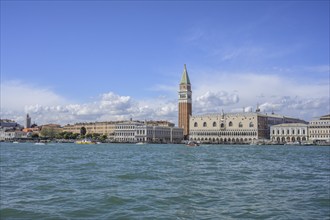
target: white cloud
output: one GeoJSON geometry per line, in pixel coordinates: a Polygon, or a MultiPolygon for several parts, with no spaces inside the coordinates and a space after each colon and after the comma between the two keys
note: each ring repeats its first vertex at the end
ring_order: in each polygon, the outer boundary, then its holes
{"type": "MultiPolygon", "coordinates": [[[[113,92],[109,92],[100,95],[97,99],[92,102],[76,104],[58,103],[65,99],[58,99],[57,103],[55,98],[50,103],[46,100],[44,101],[42,96],[38,98],[39,103],[35,100],[31,101],[27,100],[19,105],[11,105],[11,103],[6,101],[2,106],[1,111],[1,118],[7,118],[12,119],[22,124],[24,123],[24,117],[25,113],[29,113],[32,118],[32,121],[38,124],[53,123],[65,124],[70,123],[93,121],[126,120],[131,118],[141,120],[147,119],[150,120],[169,120],[176,123],[177,109],[177,105],[176,101],[171,101],[162,96],[154,99],[138,101],[129,96],[123,96],[116,94],[113,92]]],[[[41,91],[43,91],[51,97],[60,97],[49,90],[40,88],[36,89],[21,84],[19,85],[31,94],[36,94],[41,91]]],[[[10,93],[10,97],[5,95],[6,100],[10,98],[16,100],[20,99],[19,93],[10,93]]],[[[14,89],[7,85],[5,91],[11,91],[14,89]]]]}
{"type": "Polygon", "coordinates": [[[47,88],[42,88],[38,86],[34,85],[28,85],[20,81],[10,81],[8,82],[1,82],[1,109],[8,109],[16,111],[21,111],[27,105],[42,105],[47,106],[62,105],[68,103],[66,99],[60,96],[47,88]]]}
{"type": "Polygon", "coordinates": [[[210,112],[221,112],[222,108],[226,112],[231,112],[246,111],[255,110],[258,104],[262,111],[270,112],[274,110],[277,113],[309,120],[313,117],[329,113],[330,103],[329,97],[330,91],[329,81],[321,85],[317,82],[312,81],[298,82],[291,78],[274,74],[246,73],[232,73],[216,71],[200,71],[196,70],[193,72],[198,72],[198,81],[194,80],[195,76],[190,76],[191,80],[195,99],[193,104],[194,108],[194,114],[200,114],[210,112]]]}
{"type": "Polygon", "coordinates": [[[234,92],[234,93],[229,94],[228,92],[222,91],[218,91],[214,92],[210,91],[208,91],[204,94],[199,96],[195,99],[194,106],[194,110],[196,110],[199,112],[215,112],[219,111],[225,106],[230,106],[239,102],[239,98],[238,94],[234,92]]]}
{"type": "MultiPolygon", "coordinates": [[[[329,84],[314,84],[310,81],[300,85],[292,79],[277,75],[249,73],[224,73],[216,71],[195,71],[198,75],[198,80],[193,73],[190,78],[192,83],[193,95],[193,114],[213,113],[222,111],[229,112],[254,111],[258,103],[262,112],[271,112],[309,120],[313,117],[328,114],[330,110],[329,89],[329,84]]],[[[32,121],[38,124],[55,123],[65,124],[70,123],[93,121],[126,120],[131,118],[141,120],[167,120],[177,123],[177,96],[172,94],[177,93],[178,87],[169,97],[163,96],[141,100],[135,99],[131,96],[122,96],[113,92],[104,93],[91,102],[70,104],[67,100],[48,89],[30,86],[17,82],[12,82],[1,85],[1,118],[9,118],[23,124],[25,112],[32,116],[32,121]]]]}

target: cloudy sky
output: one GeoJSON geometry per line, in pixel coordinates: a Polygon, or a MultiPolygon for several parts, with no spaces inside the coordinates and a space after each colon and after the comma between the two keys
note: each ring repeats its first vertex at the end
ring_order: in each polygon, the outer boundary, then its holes
{"type": "Polygon", "coordinates": [[[307,120],[330,113],[329,26],[329,1],[163,1],[159,2],[143,1],[1,1],[1,118],[12,119],[24,124],[25,113],[29,113],[36,124],[55,123],[63,124],[87,121],[101,121],[125,119],[150,120],[169,120],[177,124],[177,94],[184,64],[186,64],[192,85],[193,95],[193,114],[215,113],[220,111],[231,112],[255,111],[257,104],[264,113],[273,112],[307,120]]]}

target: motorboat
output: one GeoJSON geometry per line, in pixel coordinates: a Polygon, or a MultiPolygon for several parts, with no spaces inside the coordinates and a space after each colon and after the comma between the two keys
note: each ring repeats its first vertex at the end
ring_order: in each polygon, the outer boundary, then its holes
{"type": "Polygon", "coordinates": [[[74,143],[79,144],[96,144],[96,142],[94,141],[89,140],[85,139],[81,140],[79,140],[74,143]]]}
{"type": "Polygon", "coordinates": [[[186,143],[186,147],[187,146],[191,147],[198,146],[200,145],[198,143],[193,141],[190,141],[186,143]]]}

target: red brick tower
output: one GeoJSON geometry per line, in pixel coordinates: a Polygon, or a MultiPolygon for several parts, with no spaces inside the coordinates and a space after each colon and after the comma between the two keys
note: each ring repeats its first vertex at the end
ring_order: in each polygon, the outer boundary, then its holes
{"type": "Polygon", "coordinates": [[[191,114],[192,116],[192,95],[191,86],[188,74],[186,67],[186,63],[184,66],[184,70],[182,76],[182,78],[180,84],[179,97],[179,101],[178,112],[179,110],[178,117],[178,125],[179,127],[184,129],[183,133],[186,140],[188,138],[189,132],[189,118],[191,114]]]}

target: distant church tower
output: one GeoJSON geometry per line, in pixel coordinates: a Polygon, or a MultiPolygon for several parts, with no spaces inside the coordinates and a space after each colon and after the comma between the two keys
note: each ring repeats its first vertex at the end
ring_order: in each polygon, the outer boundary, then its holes
{"type": "Polygon", "coordinates": [[[31,116],[30,118],[28,113],[26,116],[26,121],[25,126],[26,124],[25,128],[30,128],[31,126],[31,116]]]}
{"type": "Polygon", "coordinates": [[[181,80],[180,84],[179,97],[179,101],[178,112],[179,110],[178,117],[178,125],[179,127],[184,129],[183,133],[185,138],[186,139],[189,134],[189,118],[191,114],[192,116],[192,95],[191,86],[188,74],[186,67],[186,64],[184,64],[184,69],[181,80]]]}

